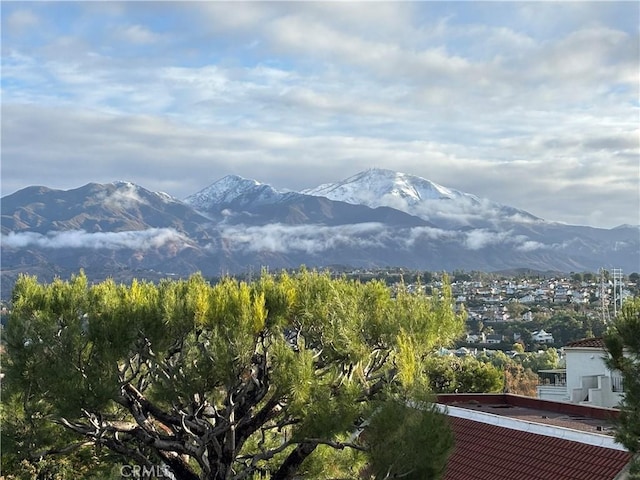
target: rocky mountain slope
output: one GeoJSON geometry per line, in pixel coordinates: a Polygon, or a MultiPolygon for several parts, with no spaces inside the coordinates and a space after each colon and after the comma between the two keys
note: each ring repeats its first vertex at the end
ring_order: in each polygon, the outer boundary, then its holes
{"type": "Polygon", "coordinates": [[[35,273],[44,280],[72,274],[82,268],[95,279],[110,276],[123,281],[136,277],[155,279],[173,275],[184,276],[197,271],[210,276],[269,268],[340,265],[359,267],[401,266],[414,269],[441,270],[465,269],[490,271],[524,267],[539,270],[594,271],[601,267],[621,267],[627,272],[640,270],[640,230],[634,226],[623,226],[610,230],[548,222],[523,211],[441,186],[418,177],[385,170],[369,170],[341,182],[301,192],[281,192],[265,184],[235,176],[227,176],[183,201],[127,182],[88,185],[67,191],[32,186],[2,198],[2,295],[5,299],[13,279],[20,273],[35,273]]]}

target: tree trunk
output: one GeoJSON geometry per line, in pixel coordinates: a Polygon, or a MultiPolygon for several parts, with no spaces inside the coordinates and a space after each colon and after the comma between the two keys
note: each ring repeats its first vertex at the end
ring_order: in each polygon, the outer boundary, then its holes
{"type": "Polygon", "coordinates": [[[303,461],[314,451],[318,444],[310,443],[301,443],[293,450],[279,468],[277,472],[275,472],[271,478],[271,480],[289,480],[293,479],[303,461]]]}
{"type": "Polygon", "coordinates": [[[169,467],[169,468],[174,475],[177,480],[200,480],[199,476],[195,473],[193,471],[181,458],[172,456],[163,452],[160,452],[161,456],[162,456],[164,461],[169,467]]]}

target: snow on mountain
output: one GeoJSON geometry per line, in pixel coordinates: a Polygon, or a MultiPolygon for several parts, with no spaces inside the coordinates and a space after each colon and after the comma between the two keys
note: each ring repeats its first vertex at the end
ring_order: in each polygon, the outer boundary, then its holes
{"type": "Polygon", "coordinates": [[[608,264],[632,272],[640,262],[638,226],[622,226],[608,230],[543,221],[524,211],[435,184],[419,177],[385,170],[368,170],[341,182],[325,185],[301,193],[277,191],[269,185],[235,176],[225,177],[182,202],[162,193],[150,191],[129,182],[92,183],[76,189],[62,191],[33,185],[1,199],[2,277],[5,286],[21,273],[37,274],[41,278],[68,275],[82,269],[94,275],[115,276],[123,280],[144,275],[154,279],[200,271],[207,276],[262,268],[294,268],[300,265],[323,267],[336,264],[370,268],[389,265],[434,271],[459,269],[488,271],[521,268],[569,271],[593,271],[608,264]]]}
{"type": "Polygon", "coordinates": [[[248,179],[235,175],[227,175],[200,191],[185,198],[184,202],[201,211],[206,211],[234,203],[236,203],[241,206],[250,204],[255,205],[274,202],[281,198],[284,194],[276,190],[269,185],[261,183],[252,179],[248,179]]]}
{"type": "Polygon", "coordinates": [[[373,207],[382,206],[388,206],[398,199],[402,199],[407,205],[415,205],[427,199],[451,199],[466,198],[477,201],[477,197],[456,190],[450,189],[420,177],[391,170],[372,168],[336,183],[329,183],[300,192],[312,195],[323,196],[332,199],[357,204],[366,204],[373,207]]]}
{"type": "Polygon", "coordinates": [[[329,183],[299,192],[281,192],[267,184],[235,175],[228,175],[210,185],[204,189],[188,197],[184,201],[200,212],[218,213],[227,208],[236,211],[242,211],[255,207],[280,204],[300,195],[322,197],[335,201],[374,208],[387,207],[422,218],[443,228],[460,228],[464,227],[485,228],[505,223],[537,223],[543,221],[525,211],[480,198],[474,195],[443,186],[421,177],[390,170],[373,168],[336,183],[329,183]]]}
{"type": "Polygon", "coordinates": [[[373,168],[359,173],[340,182],[324,184],[312,189],[303,190],[301,193],[326,197],[333,200],[365,205],[373,208],[383,206],[394,208],[419,217],[449,226],[477,225],[478,222],[514,221],[519,222],[542,221],[527,212],[484,199],[471,194],[448,188],[421,177],[390,170],[373,168]]]}
{"type": "MultiPolygon", "coordinates": [[[[165,192],[159,191],[150,191],[130,181],[117,180],[105,185],[114,187],[114,191],[111,195],[111,201],[118,198],[123,199],[127,199],[131,202],[138,203],[148,203],[148,201],[160,200],[165,203],[169,203],[173,204],[178,203],[182,203],[180,200],[165,192]]],[[[104,185],[96,184],[90,184],[99,189],[104,187],[104,185]]]]}

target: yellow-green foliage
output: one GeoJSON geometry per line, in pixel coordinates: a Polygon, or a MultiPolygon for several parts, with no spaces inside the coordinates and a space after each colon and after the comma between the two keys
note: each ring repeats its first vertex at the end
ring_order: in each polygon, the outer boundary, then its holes
{"type": "Polygon", "coordinates": [[[372,417],[367,432],[367,443],[370,449],[368,472],[371,478],[378,479],[390,478],[387,473],[392,472],[396,478],[405,478],[411,480],[428,480],[440,478],[445,468],[447,455],[453,444],[453,435],[447,427],[448,421],[446,417],[427,407],[419,410],[399,402],[385,402],[372,417]]]}
{"type": "Polygon", "coordinates": [[[478,393],[501,392],[504,387],[504,372],[490,363],[485,363],[472,357],[462,357],[433,355],[428,357],[422,365],[427,374],[430,388],[435,393],[478,393]]]}
{"type": "MultiPolygon", "coordinates": [[[[432,411],[407,410],[402,405],[423,399],[426,382],[423,358],[437,346],[447,345],[463,331],[463,317],[455,314],[448,282],[431,297],[401,289],[394,294],[381,282],[362,283],[303,269],[295,274],[270,275],[265,273],[251,284],[227,278],[211,286],[200,274],[184,280],[153,282],[136,281],[127,286],[109,280],[90,286],[85,274],[45,285],[26,275],[17,280],[6,337],[8,357],[3,395],[4,408],[23,412],[9,425],[8,444],[16,447],[6,457],[13,469],[30,449],[62,448],[72,435],[57,423],[63,417],[76,422],[86,421],[88,411],[106,421],[132,421],[132,413],[120,399],[124,386],[134,386],[172,418],[200,414],[207,405],[217,409],[217,415],[240,415],[215,423],[222,433],[233,424],[233,435],[222,442],[237,442],[243,426],[250,425],[254,414],[269,405],[272,409],[263,424],[242,441],[232,459],[236,472],[251,465],[272,473],[298,442],[319,441],[319,446],[301,467],[309,478],[321,478],[322,461],[332,464],[334,478],[356,478],[365,466],[386,465],[378,439],[382,431],[378,411],[388,412],[394,420],[391,437],[396,449],[413,448],[402,439],[428,441],[438,433],[432,411]],[[329,446],[348,442],[362,442],[354,432],[367,419],[372,419],[370,452],[329,446]],[[33,439],[29,450],[20,437],[33,439]],[[26,413],[40,421],[29,425],[26,413]],[[256,404],[242,405],[255,395],[256,404]],[[254,464],[246,459],[254,455],[260,457],[254,464]],[[264,455],[269,448],[279,450],[272,455],[264,455]]],[[[140,450],[154,455],[147,443],[140,450]]],[[[195,434],[184,426],[183,437],[195,434]]],[[[92,451],[104,459],[105,449],[92,451]]],[[[418,462],[417,457],[409,455],[406,462],[418,462]]],[[[440,442],[442,453],[448,442],[440,442]]]]}
{"type": "Polygon", "coordinates": [[[397,338],[398,351],[397,356],[398,377],[401,384],[406,388],[413,386],[414,381],[419,374],[419,360],[416,354],[416,350],[411,337],[402,330],[401,331],[397,338]]]}

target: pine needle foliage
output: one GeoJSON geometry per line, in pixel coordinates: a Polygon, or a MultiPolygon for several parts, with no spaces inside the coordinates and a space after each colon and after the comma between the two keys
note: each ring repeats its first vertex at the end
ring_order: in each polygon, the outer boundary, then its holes
{"type": "Polygon", "coordinates": [[[462,332],[463,316],[455,313],[448,283],[430,297],[402,288],[395,293],[379,282],[362,283],[303,269],[294,274],[262,275],[251,284],[227,278],[211,286],[200,274],[183,280],[118,284],[111,280],[91,285],[82,273],[67,281],[40,284],[34,277],[21,276],[15,286],[7,329],[2,402],[3,440],[2,468],[6,478],[71,478],[112,475],[119,465],[164,466],[179,480],[382,478],[439,478],[452,441],[445,418],[430,406],[423,361],[434,348],[448,344],[462,332]]]}
{"type": "Polygon", "coordinates": [[[603,338],[610,357],[608,362],[610,367],[623,376],[624,394],[621,406],[621,413],[616,426],[616,439],[636,456],[630,472],[631,478],[640,478],[640,419],[640,296],[626,300],[621,310],[603,338]]]}

